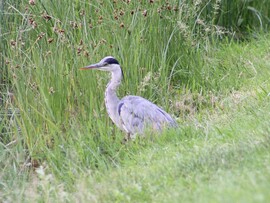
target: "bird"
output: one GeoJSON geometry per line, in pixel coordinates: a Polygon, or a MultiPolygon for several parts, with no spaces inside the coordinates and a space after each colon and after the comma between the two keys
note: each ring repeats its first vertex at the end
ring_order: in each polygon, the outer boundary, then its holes
{"type": "Polygon", "coordinates": [[[133,139],[138,135],[144,135],[147,129],[148,129],[154,132],[160,132],[166,128],[177,127],[177,122],[169,114],[155,104],[144,98],[143,97],[130,95],[126,96],[121,99],[118,98],[117,94],[117,90],[122,81],[123,75],[123,71],[118,61],[114,57],[110,56],[107,56],[100,61],[100,62],[86,66],[79,69],[84,70],[95,69],[103,71],[111,72],[111,79],[107,85],[105,92],[105,104],[107,112],[110,118],[116,126],[126,133],[125,140],[133,139]]]}

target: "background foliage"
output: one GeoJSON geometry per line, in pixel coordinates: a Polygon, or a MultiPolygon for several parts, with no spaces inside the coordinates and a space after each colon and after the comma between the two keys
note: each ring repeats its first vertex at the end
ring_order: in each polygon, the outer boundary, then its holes
{"type": "MultiPolygon", "coordinates": [[[[180,188],[182,192],[171,195],[171,201],[187,190],[185,194],[194,194],[183,199],[192,201],[196,194],[206,194],[215,188],[203,188],[212,176],[218,179],[217,170],[226,177],[238,170],[251,177],[254,173],[247,172],[247,168],[241,169],[241,163],[247,167],[249,162],[256,172],[256,163],[266,175],[265,163],[269,163],[269,139],[268,114],[263,113],[269,106],[267,98],[269,71],[269,39],[268,35],[270,2],[266,0],[217,0],[177,1],[173,0],[161,1],[156,0],[142,1],[99,0],[89,1],[23,1],[8,0],[1,2],[0,56],[1,60],[0,88],[1,92],[0,156],[0,180],[0,194],[3,198],[12,200],[23,196],[27,201],[32,197],[45,201],[58,200],[57,191],[67,200],[72,201],[74,197],[84,200],[101,201],[151,201],[168,198],[166,193],[180,188]],[[159,138],[138,139],[126,145],[121,144],[123,134],[112,125],[104,108],[103,95],[108,78],[106,74],[94,72],[79,72],[78,68],[98,61],[106,55],[112,55],[119,60],[124,70],[125,79],[118,95],[134,94],[143,96],[163,107],[176,117],[181,127],[177,132],[168,132],[159,138]],[[155,185],[160,185],[161,194],[158,198],[154,193],[160,190],[155,185]],[[38,186],[36,191],[29,188],[30,184],[38,186]],[[98,182],[105,189],[101,192],[96,183],[98,182]],[[199,172],[198,181],[192,171],[199,172]],[[180,174],[176,179],[172,174],[177,174],[180,170],[180,174]],[[159,179],[162,175],[159,170],[165,173],[164,178],[159,179]],[[152,162],[148,168],[140,168],[152,162]],[[163,168],[163,163],[167,163],[168,168],[163,168]],[[175,157],[173,163],[168,157],[175,157]],[[92,188],[89,196],[87,188],[92,188]],[[112,190],[107,186],[113,185],[112,190]]],[[[225,186],[219,190],[221,196],[227,186],[233,191],[233,186],[225,180],[220,180],[225,186]]],[[[263,200],[267,199],[263,184],[259,184],[258,191],[262,191],[263,200]]],[[[247,188],[241,189],[244,195],[247,188]]],[[[264,180],[270,177],[268,172],[264,180]]],[[[264,177],[258,177],[255,182],[264,177]]],[[[218,185],[218,180],[212,180],[218,185]]],[[[237,199],[237,193],[233,198],[237,199]]]]}

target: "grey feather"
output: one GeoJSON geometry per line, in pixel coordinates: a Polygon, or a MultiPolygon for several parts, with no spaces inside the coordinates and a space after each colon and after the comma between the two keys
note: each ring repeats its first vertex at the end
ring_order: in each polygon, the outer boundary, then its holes
{"type": "Polygon", "coordinates": [[[126,131],[132,134],[138,133],[143,135],[143,131],[147,128],[152,129],[156,131],[161,131],[165,127],[176,127],[177,125],[173,118],[167,113],[158,106],[143,98],[138,96],[125,96],[119,103],[119,108],[121,105],[121,110],[119,114],[120,120],[126,131]]]}

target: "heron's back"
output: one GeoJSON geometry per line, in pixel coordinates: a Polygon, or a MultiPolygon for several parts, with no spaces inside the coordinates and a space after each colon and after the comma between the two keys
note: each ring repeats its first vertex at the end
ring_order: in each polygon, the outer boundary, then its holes
{"type": "Polygon", "coordinates": [[[169,114],[159,107],[151,102],[141,97],[137,96],[127,96],[120,100],[118,105],[118,109],[117,109],[123,129],[128,133],[134,134],[137,133],[143,134],[144,130],[147,128],[152,128],[150,129],[161,131],[165,127],[173,127],[178,126],[176,122],[169,114]]]}

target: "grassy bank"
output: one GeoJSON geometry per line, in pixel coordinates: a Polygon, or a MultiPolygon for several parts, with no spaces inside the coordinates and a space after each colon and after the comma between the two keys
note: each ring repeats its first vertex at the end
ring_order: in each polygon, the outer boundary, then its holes
{"type": "Polygon", "coordinates": [[[61,5],[52,1],[12,3],[6,3],[5,16],[1,47],[5,74],[5,91],[1,93],[3,100],[2,111],[21,111],[16,117],[2,116],[0,141],[0,197],[3,201],[48,202],[74,201],[111,202],[198,202],[222,202],[235,201],[252,202],[256,201],[267,202],[270,175],[269,170],[269,63],[270,43],[268,34],[253,32],[256,28],[267,28],[268,6],[260,7],[256,3],[236,4],[230,8],[239,10],[238,14],[226,19],[221,11],[231,7],[224,1],[221,5],[218,1],[209,3],[203,2],[191,5],[185,2],[137,1],[95,1],[91,3],[79,1],[71,1],[61,5]],[[106,55],[114,55],[120,62],[126,75],[119,92],[119,96],[130,94],[140,95],[162,106],[176,118],[180,127],[175,132],[167,132],[162,136],[135,140],[125,145],[121,144],[124,135],[110,121],[104,107],[104,90],[109,76],[99,72],[79,72],[78,68],[98,61],[106,55]],[[244,19],[239,21],[239,27],[230,22],[236,22],[237,15],[244,19]],[[245,17],[248,12],[260,14],[252,16],[245,17]],[[12,92],[14,96],[7,94],[6,90],[12,92]],[[239,35],[248,32],[245,38],[239,35]],[[263,22],[263,27],[256,20],[263,22]]]}
{"type": "MultiPolygon", "coordinates": [[[[175,132],[168,132],[161,137],[140,139],[125,145],[120,144],[122,134],[117,131],[114,139],[104,136],[95,141],[98,146],[95,150],[91,146],[93,137],[89,135],[81,135],[77,132],[76,137],[66,137],[64,142],[56,148],[49,147],[43,153],[47,159],[36,169],[28,169],[19,162],[18,155],[22,152],[18,145],[9,146],[7,150],[2,149],[2,157],[6,167],[2,174],[5,179],[2,179],[3,196],[12,200],[38,201],[53,201],[134,202],[195,202],[226,202],[230,201],[249,202],[267,202],[269,198],[268,190],[269,186],[269,116],[269,64],[268,57],[269,53],[268,38],[262,38],[261,40],[244,45],[234,45],[221,48],[210,61],[220,60],[220,55],[228,58],[239,57],[249,58],[257,73],[244,82],[240,89],[225,93],[221,92],[210,100],[203,98],[204,103],[208,101],[208,106],[185,115],[185,119],[179,119],[180,129],[175,132]],[[237,49],[242,50],[237,54],[231,50],[237,49]],[[94,168],[91,164],[96,164],[94,168]],[[95,159],[95,163],[91,162],[95,159]]],[[[191,92],[182,95],[181,99],[193,97],[193,103],[199,95],[191,92]]],[[[233,65],[237,66],[242,63],[239,61],[233,65]]]]}

